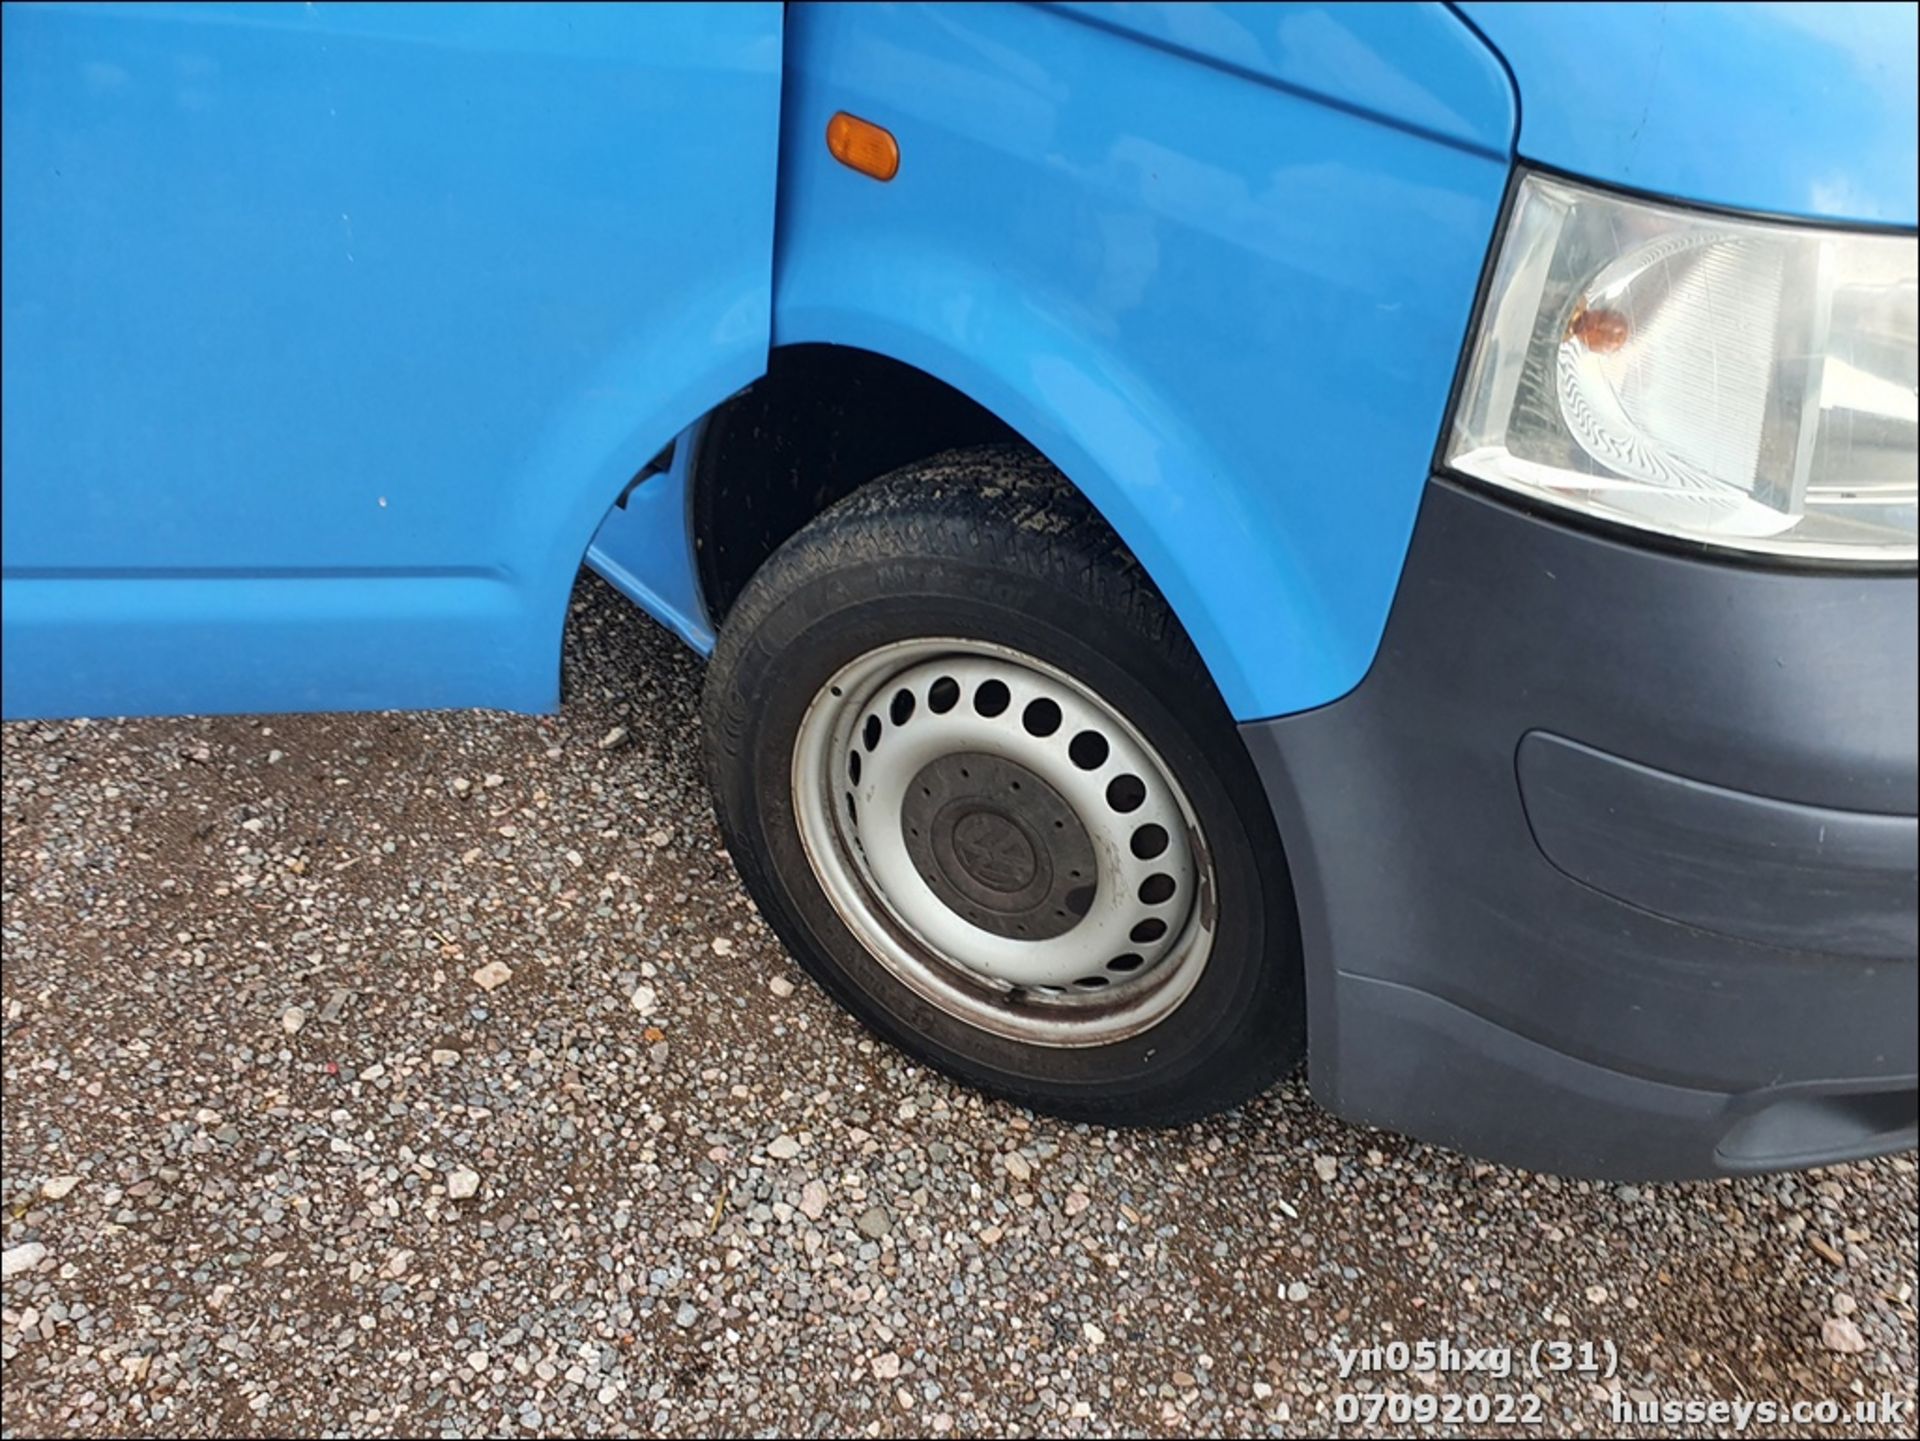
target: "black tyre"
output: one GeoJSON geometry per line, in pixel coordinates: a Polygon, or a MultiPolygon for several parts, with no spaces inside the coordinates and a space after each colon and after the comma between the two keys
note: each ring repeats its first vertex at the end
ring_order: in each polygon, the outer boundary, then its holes
{"type": "Polygon", "coordinates": [[[1171,1124],[1245,1100],[1297,1065],[1304,1046],[1304,1000],[1297,925],[1283,852],[1260,784],[1228,713],[1184,631],[1127,550],[1076,492],[1031,451],[994,447],[946,454],[901,470],[849,496],[792,537],[757,573],[725,620],[705,684],[706,751],[720,822],[746,885],[784,943],[833,996],[888,1040],[961,1079],[1046,1112],[1103,1123],[1171,1124]]]}

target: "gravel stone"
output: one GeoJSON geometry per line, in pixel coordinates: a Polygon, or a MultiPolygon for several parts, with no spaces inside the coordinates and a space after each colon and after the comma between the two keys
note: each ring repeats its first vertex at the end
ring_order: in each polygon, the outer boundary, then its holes
{"type": "MultiPolygon", "coordinates": [[[[0,728],[0,1255],[0,1406],[8,1435],[1272,1436],[1388,1433],[1335,1421],[1341,1393],[1424,1388],[1392,1378],[1341,1379],[1334,1349],[1427,1338],[1472,1346],[1613,1341],[1621,1393],[1655,1400],[1916,1398],[1916,1166],[1907,1154],[1796,1175],[1629,1187],[1528,1174],[1339,1122],[1315,1106],[1298,1078],[1227,1114],[1181,1128],[1121,1129],[1059,1122],[973,1092],[879,1042],[800,976],[739,887],[701,776],[697,662],[598,580],[584,579],[568,619],[564,709],[551,717],[472,713],[23,722],[0,728]],[[491,990],[470,978],[497,962],[512,978],[491,990]]],[[[1542,1397],[1541,1436],[1615,1434],[1607,1385],[1455,1372],[1431,1390],[1542,1397]]]]}
{"type": "Polygon", "coordinates": [[[7,1246],[0,1254],[0,1278],[11,1279],[38,1266],[47,1254],[46,1246],[38,1242],[26,1242],[18,1245],[7,1246]]]}
{"type": "Polygon", "coordinates": [[[830,1203],[830,1194],[826,1186],[817,1180],[807,1182],[803,1189],[799,1205],[800,1212],[810,1220],[818,1220],[826,1211],[830,1203]]]}
{"type": "Polygon", "coordinates": [[[1857,1324],[1846,1316],[1829,1316],[1823,1320],[1821,1327],[1821,1343],[1827,1350],[1844,1354],[1856,1354],[1866,1351],[1870,1346],[1857,1324]]]}

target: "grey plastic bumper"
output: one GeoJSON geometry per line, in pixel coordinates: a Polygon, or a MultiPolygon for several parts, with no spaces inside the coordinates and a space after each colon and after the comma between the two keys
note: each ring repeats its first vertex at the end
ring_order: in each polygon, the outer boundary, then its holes
{"type": "Polygon", "coordinates": [[[1794,573],[1664,552],[1583,531],[1438,479],[1430,484],[1381,652],[1361,687],[1322,710],[1242,728],[1269,790],[1299,894],[1310,994],[1310,1079],[1316,1096],[1341,1114],[1538,1170],[1647,1179],[1775,1169],[1910,1148],[1916,1139],[1916,991],[1917,591],[1913,576],[1794,573]]]}

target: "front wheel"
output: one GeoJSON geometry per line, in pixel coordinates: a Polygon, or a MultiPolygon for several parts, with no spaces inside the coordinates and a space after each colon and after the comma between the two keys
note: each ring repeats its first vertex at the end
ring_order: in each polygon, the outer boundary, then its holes
{"type": "Polygon", "coordinates": [[[725,622],[705,690],[708,754],[721,824],[749,890],[776,931],[823,986],[886,1038],[946,1071],[1041,1110],[1108,1123],[1171,1123],[1248,1098],[1298,1062],[1305,1029],[1297,930],[1284,860],[1260,786],[1229,716],[1185,634],[1129,553],[1076,493],[1031,452],[999,447],[935,457],[860,490],[797,533],[756,575],[725,622]]]}

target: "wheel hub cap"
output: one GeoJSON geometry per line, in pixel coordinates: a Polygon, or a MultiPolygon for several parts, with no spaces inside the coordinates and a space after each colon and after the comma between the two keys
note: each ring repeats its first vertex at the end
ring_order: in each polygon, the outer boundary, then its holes
{"type": "Polygon", "coordinates": [[[908,849],[923,880],[950,910],[996,936],[1039,941],[1069,932],[1090,909],[1096,892],[1098,869],[1093,841],[1067,801],[1041,777],[1017,762],[983,751],[946,754],[923,767],[908,786],[900,815],[908,849]]]}

